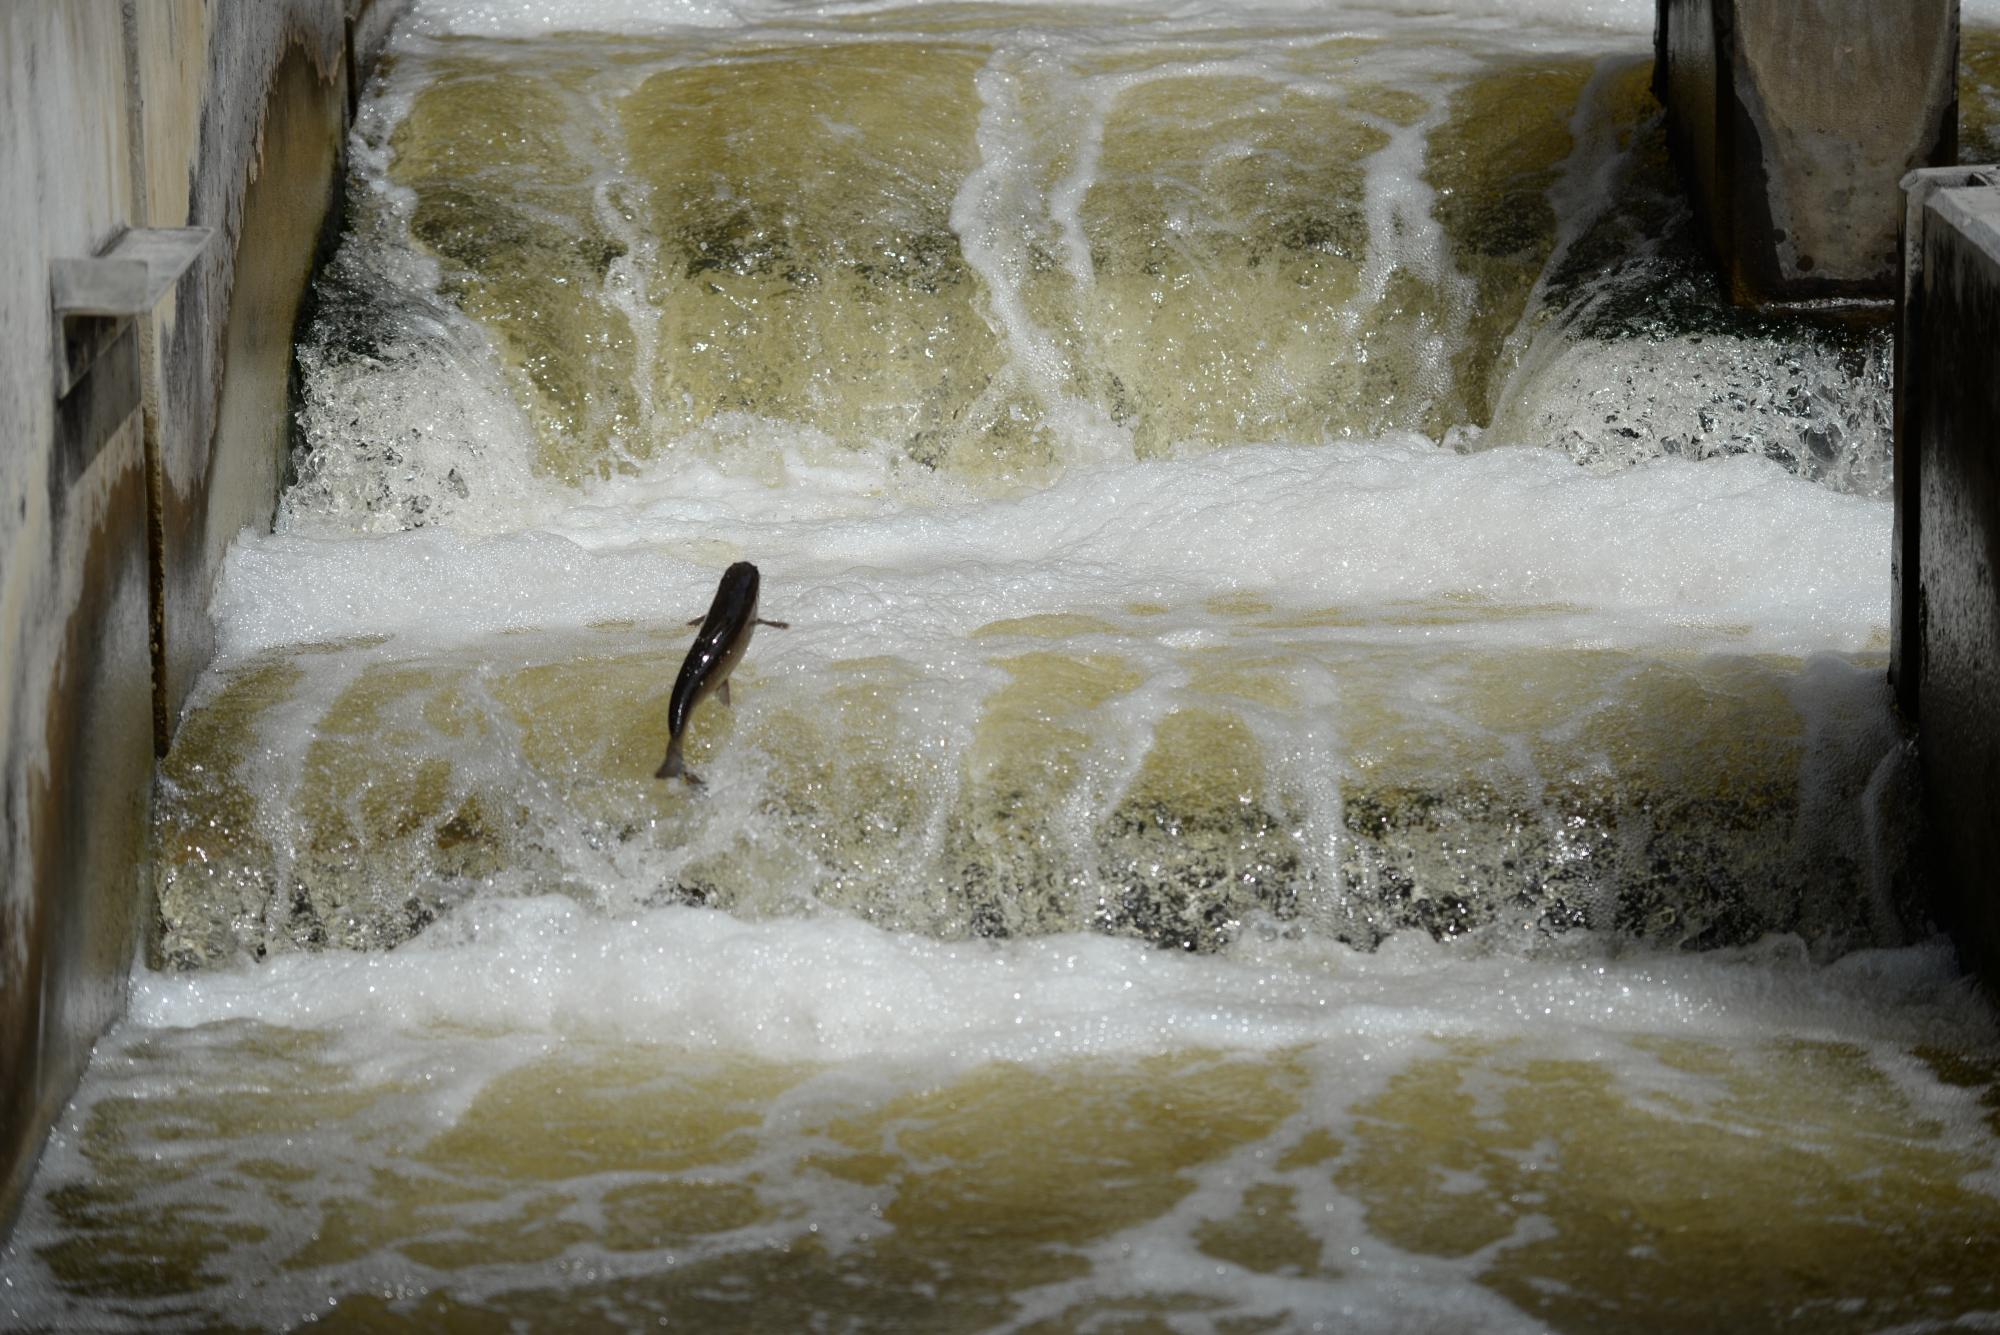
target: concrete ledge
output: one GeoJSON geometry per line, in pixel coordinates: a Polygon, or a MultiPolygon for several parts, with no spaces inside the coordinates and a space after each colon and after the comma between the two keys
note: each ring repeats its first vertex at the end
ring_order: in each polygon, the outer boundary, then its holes
{"type": "Polygon", "coordinates": [[[1897,518],[1893,669],[1899,702],[1918,727],[1927,833],[1925,859],[1942,919],[1951,927],[1968,964],[2000,989],[2000,679],[2000,408],[2000,168],[1977,168],[1948,173],[1916,172],[1904,183],[1909,202],[1897,393],[1897,518]]]}
{"type": "Polygon", "coordinates": [[[1950,163],[1956,155],[1959,0],[1910,0],[1887,6],[1875,0],[1658,0],[1655,88],[1667,108],[1670,141],[1733,299],[1745,305],[1890,301],[1895,297],[1901,203],[1895,184],[1911,169],[1950,163]]]}
{"type": "Polygon", "coordinates": [[[155,827],[158,913],[147,943],[155,967],[192,970],[301,950],[394,948],[467,900],[568,887],[599,902],[694,902],[755,917],[797,914],[814,903],[903,931],[950,938],[1099,931],[1192,951],[1221,948],[1251,920],[1283,922],[1369,950],[1399,930],[1521,944],[1584,928],[1662,949],[1744,945],[1771,931],[1798,933],[1818,956],[1906,941],[1904,744],[1876,663],[1556,648],[1431,652],[1407,643],[1273,649],[1254,706],[1233,687],[1189,688],[1138,737],[1105,725],[1089,674],[1144,673],[1103,644],[1088,658],[1051,649],[1007,661],[1007,686],[965,684],[983,704],[951,725],[967,741],[913,753],[908,738],[940,735],[940,719],[890,705],[915,670],[890,659],[848,660],[838,673],[737,678],[761,703],[691,734],[690,763],[740,755],[730,804],[709,803],[654,779],[668,689],[660,664],[685,636],[679,625],[623,623],[580,631],[509,632],[444,650],[363,641],[278,648],[208,674],[168,757],[155,827]],[[1308,726],[1328,726],[1365,759],[1329,794],[1286,750],[1308,726]],[[1295,697],[1281,684],[1289,667],[1310,664],[1343,682],[1338,703],[1295,697]]]}

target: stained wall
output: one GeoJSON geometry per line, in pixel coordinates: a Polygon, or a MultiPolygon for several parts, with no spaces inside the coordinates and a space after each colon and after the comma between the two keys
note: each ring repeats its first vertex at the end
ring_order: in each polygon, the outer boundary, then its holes
{"type": "Polygon", "coordinates": [[[1667,108],[1670,142],[1734,300],[1753,307],[1826,301],[1893,303],[1898,270],[1897,238],[1903,205],[1897,183],[1911,169],[1950,164],[1956,155],[1959,0],[1658,0],[1656,88],[1667,108]]]}
{"type": "Polygon", "coordinates": [[[0,1227],[11,1214],[50,1123],[75,1085],[96,1035],[119,1013],[148,889],[144,851],[152,763],[212,645],[206,605],[225,543],[245,526],[269,524],[285,454],[290,341],[316,253],[337,215],[339,161],[359,76],[398,6],[397,0],[48,0],[0,6],[0,852],[0,1227]],[[144,316],[98,327],[102,349],[67,395],[56,372],[65,328],[51,305],[51,263],[100,254],[130,227],[212,228],[211,240],[192,266],[144,316]]]}
{"type": "Polygon", "coordinates": [[[1925,807],[1924,863],[1940,911],[1967,962],[2000,995],[2000,166],[1917,174],[1911,179],[1898,379],[1896,594],[1893,667],[1900,705],[1915,724],[1925,807]]]}

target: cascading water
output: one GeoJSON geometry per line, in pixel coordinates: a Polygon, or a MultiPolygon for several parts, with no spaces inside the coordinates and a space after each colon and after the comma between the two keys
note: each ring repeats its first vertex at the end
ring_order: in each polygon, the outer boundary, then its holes
{"type": "MultiPolygon", "coordinates": [[[[159,921],[128,1020],[101,1049],[0,1269],[0,1308],[30,1326],[437,1325],[984,1328],[1879,1328],[2000,1308],[2000,1044],[1902,884],[1910,758],[1886,703],[1886,334],[1768,322],[1720,306],[1700,261],[1645,89],[1649,4],[1291,7],[517,3],[420,3],[363,112],[345,237],[301,350],[300,446],[276,533],[238,540],[215,603],[221,653],[184,719],[157,801],[159,921]],[[703,791],[655,781],[674,669],[724,564],[762,566],[769,630],[689,737],[703,791]]],[[[1984,132],[1990,40],[1968,33],[1967,142],[1984,132]]]]}

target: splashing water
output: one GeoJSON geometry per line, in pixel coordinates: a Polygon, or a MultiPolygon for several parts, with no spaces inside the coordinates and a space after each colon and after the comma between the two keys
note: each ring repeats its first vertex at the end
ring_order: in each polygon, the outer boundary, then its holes
{"type": "Polygon", "coordinates": [[[1901,747],[1869,679],[1797,655],[1880,651],[1883,508],[1791,485],[1788,473],[1870,497],[1881,487],[1880,341],[1835,330],[1798,333],[1727,313],[1702,285],[1634,59],[1591,30],[1354,11],[1331,23],[1277,10],[1248,25],[1200,11],[1141,18],[1052,9],[968,15],[859,7],[802,30],[782,7],[743,24],[703,11],[635,29],[537,42],[531,13],[424,16],[364,115],[355,217],[306,347],[305,447],[276,540],[240,554],[223,594],[229,658],[174,770],[160,959],[184,966],[296,946],[392,944],[491,887],[581,893],[612,907],[686,901],[766,916],[829,904],[889,927],[952,937],[1095,929],[1210,950],[1260,915],[1367,947],[1403,927],[1529,943],[1582,926],[1664,943],[1713,945],[1800,930],[1823,952],[1904,939],[1894,845],[1901,747]],[[727,808],[653,785],[632,720],[659,714],[664,644],[718,563],[760,560],[800,627],[746,669],[767,704],[704,767],[733,787],[727,808]],[[232,754],[248,727],[287,774],[246,783],[232,754]],[[437,526],[454,538],[328,546],[351,533],[437,526]],[[1780,464],[1676,473],[1666,459],[1749,454],[1780,464]],[[262,590],[324,582],[368,599],[271,599],[262,590]],[[385,768],[374,740],[389,727],[406,759],[385,768]],[[1865,741],[1811,738],[1862,718],[1865,741]],[[218,803],[247,815],[216,835],[218,803]]]}
{"type": "Polygon", "coordinates": [[[1725,309],[1701,265],[1645,87],[1651,5],[1608,0],[1215,6],[424,0],[362,108],[344,238],[301,349],[300,446],[276,533],[240,539],[215,597],[220,657],[191,700],[157,800],[159,918],[126,1022],[103,1043],[0,1263],[0,1313],[24,1328],[433,1328],[1458,1329],[1937,1328],[2000,1308],[2000,1036],[1911,899],[1909,751],[1885,700],[1888,344],[1878,331],[1784,325],[1725,309]],[[673,668],[724,564],[760,564],[769,630],[689,736],[704,793],[655,782],[673,668]]]}

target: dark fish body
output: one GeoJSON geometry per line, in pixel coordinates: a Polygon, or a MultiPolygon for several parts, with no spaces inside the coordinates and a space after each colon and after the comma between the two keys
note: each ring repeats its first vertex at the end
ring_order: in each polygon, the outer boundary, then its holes
{"type": "MultiPolygon", "coordinates": [[[[683,767],[682,752],[684,734],[696,706],[711,694],[719,694],[725,706],[729,703],[728,678],[746,650],[756,625],[760,577],[755,564],[737,561],[723,573],[710,608],[679,671],[669,702],[670,745],[655,778],[683,777],[696,785],[701,781],[683,767]]],[[[765,621],[761,624],[783,627],[786,623],[765,621]]]]}

